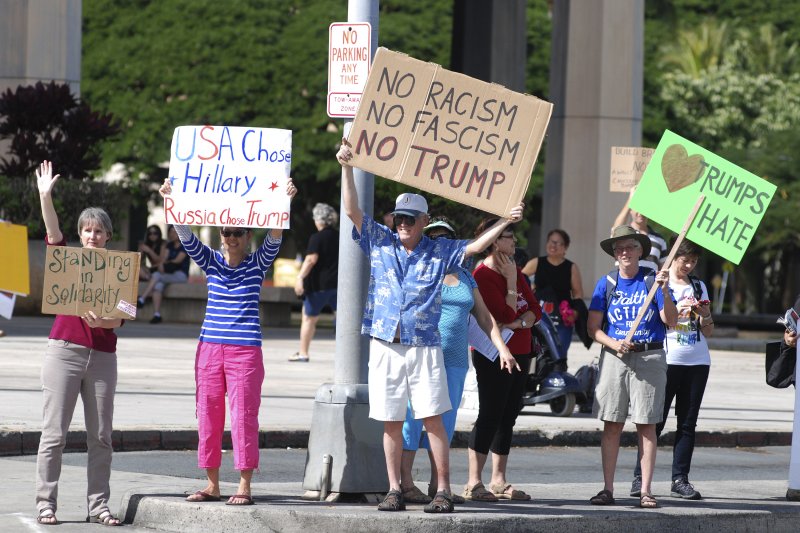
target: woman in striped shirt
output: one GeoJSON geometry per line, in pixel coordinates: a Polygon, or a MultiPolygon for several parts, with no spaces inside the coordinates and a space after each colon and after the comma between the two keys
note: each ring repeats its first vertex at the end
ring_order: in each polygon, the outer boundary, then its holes
{"type": "MultiPolygon", "coordinates": [[[[246,228],[222,227],[220,232],[224,248],[222,253],[202,244],[187,226],[175,225],[176,230],[186,252],[207,275],[208,301],[197,348],[195,365],[196,387],[196,402],[199,438],[198,449],[198,467],[206,469],[208,482],[205,488],[189,496],[187,500],[195,502],[220,501],[219,472],[225,417],[225,396],[227,391],[231,417],[231,433],[234,450],[234,467],[241,472],[238,491],[226,501],[230,505],[249,505],[253,503],[250,486],[253,470],[258,467],[259,451],[258,445],[260,394],[264,376],[259,309],[260,289],[266,273],[277,255],[281,243],[282,229],[271,229],[258,249],[250,253],[252,231],[246,228]]],[[[167,179],[160,190],[162,197],[171,194],[171,185],[167,179]]],[[[293,198],[298,191],[290,179],[286,193],[293,198]]]]}

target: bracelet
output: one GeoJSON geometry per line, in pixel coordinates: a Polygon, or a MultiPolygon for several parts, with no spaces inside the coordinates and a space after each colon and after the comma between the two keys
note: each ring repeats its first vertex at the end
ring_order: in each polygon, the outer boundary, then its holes
{"type": "Polygon", "coordinates": [[[714,323],[714,321],[712,320],[708,322],[703,322],[705,323],[701,324],[701,327],[704,327],[708,325],[713,325],[714,323]]]}
{"type": "Polygon", "coordinates": [[[518,294],[516,290],[508,289],[507,292],[508,295],[514,295],[516,296],[518,294]]]}

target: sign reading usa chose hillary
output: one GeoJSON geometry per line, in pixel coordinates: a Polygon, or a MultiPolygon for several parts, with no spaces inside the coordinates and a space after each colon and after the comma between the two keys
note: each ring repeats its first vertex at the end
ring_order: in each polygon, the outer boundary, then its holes
{"type": "Polygon", "coordinates": [[[167,224],[277,228],[289,228],[290,199],[285,193],[290,174],[292,154],[292,134],[291,130],[206,125],[202,126],[183,126],[175,129],[171,146],[169,176],[172,186],[172,194],[165,198],[164,205],[167,224]]]}

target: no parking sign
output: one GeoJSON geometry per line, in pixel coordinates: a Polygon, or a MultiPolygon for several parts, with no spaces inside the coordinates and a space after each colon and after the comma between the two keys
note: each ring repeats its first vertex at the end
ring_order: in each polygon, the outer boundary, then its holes
{"type": "Polygon", "coordinates": [[[329,28],[329,64],[327,109],[329,117],[351,118],[355,116],[368,75],[371,63],[371,24],[362,22],[356,23],[332,23],[329,28]]]}

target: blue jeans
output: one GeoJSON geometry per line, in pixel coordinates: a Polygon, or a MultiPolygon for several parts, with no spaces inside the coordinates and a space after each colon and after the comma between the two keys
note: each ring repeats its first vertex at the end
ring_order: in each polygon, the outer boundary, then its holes
{"type": "MultiPolygon", "coordinates": [[[[672,481],[689,475],[695,442],[695,429],[710,369],[709,365],[668,365],[666,391],[663,421],[656,426],[657,436],[662,432],[674,398],[676,400],[675,411],[677,421],[673,450],[672,481]]],[[[641,476],[641,469],[638,457],[634,476],[641,476]]]]}
{"type": "Polygon", "coordinates": [[[565,326],[562,324],[560,324],[556,327],[561,348],[561,352],[560,354],[563,359],[566,360],[568,350],[572,340],[574,326],[565,326]]]}

